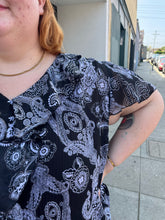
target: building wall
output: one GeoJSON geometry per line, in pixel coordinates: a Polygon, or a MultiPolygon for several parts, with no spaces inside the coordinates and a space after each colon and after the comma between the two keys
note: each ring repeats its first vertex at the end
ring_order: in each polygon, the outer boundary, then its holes
{"type": "Polygon", "coordinates": [[[112,62],[118,65],[119,64],[120,42],[120,17],[118,12],[114,4],[112,2],[112,4],[111,8],[112,6],[111,14],[112,18],[111,23],[111,62],[112,62]]]}
{"type": "Polygon", "coordinates": [[[108,0],[107,3],[107,17],[108,15],[107,20],[108,18],[107,23],[107,40],[106,38],[107,42],[107,46],[108,45],[106,49],[107,51],[107,59],[105,60],[110,61],[111,57],[111,31],[112,15],[112,7],[111,0],[108,0]]]}
{"type": "Polygon", "coordinates": [[[106,2],[99,2],[95,3],[78,4],[62,5],[57,5],[58,13],[58,20],[64,31],[64,48],[66,53],[70,53],[81,54],[86,57],[93,57],[98,60],[106,60],[106,47],[109,47],[106,45],[107,25],[107,20],[106,16],[107,10],[107,6],[106,2]]]}
{"type": "Polygon", "coordinates": [[[127,5],[128,9],[132,22],[134,29],[135,33],[136,32],[137,18],[137,0],[125,0],[127,5]]]}
{"type": "Polygon", "coordinates": [[[129,49],[131,49],[131,38],[135,43],[135,35],[136,29],[134,30],[136,26],[136,20],[137,0],[72,0],[51,0],[57,5],[58,15],[58,20],[62,27],[64,31],[64,48],[66,53],[70,53],[81,54],[86,57],[92,57],[98,60],[109,60],[116,64],[120,64],[122,60],[122,65],[128,68],[130,65],[130,58],[134,56],[132,56],[133,51],[129,49]],[[124,29],[125,33],[124,52],[123,52],[122,43],[121,45],[123,33],[120,29],[121,25],[124,29]],[[130,22],[129,18],[133,19],[130,22]],[[133,24],[133,27],[130,25],[133,24]]]}

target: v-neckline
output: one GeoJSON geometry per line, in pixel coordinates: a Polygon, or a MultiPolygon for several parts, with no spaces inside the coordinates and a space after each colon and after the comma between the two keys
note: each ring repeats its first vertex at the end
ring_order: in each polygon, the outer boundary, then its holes
{"type": "MultiPolygon", "coordinates": [[[[38,83],[48,74],[49,75],[47,72],[50,67],[49,67],[45,73],[44,71],[44,74],[36,81],[31,85],[24,91],[12,98],[11,99],[7,97],[7,96],[2,93],[0,93],[0,96],[7,100],[8,103],[9,101],[9,103],[14,101],[16,99],[20,97],[21,96],[22,96],[34,87],[35,87],[37,83],[38,83]]],[[[51,65],[52,67],[52,64],[51,65]]]]}
{"type": "Polygon", "coordinates": [[[48,71],[54,64],[56,60],[61,54],[57,55],[56,56],[56,57],[53,62],[47,69],[41,77],[26,89],[24,91],[12,98],[11,99],[7,97],[7,96],[2,93],[0,93],[0,96],[7,100],[7,102],[13,102],[13,101],[21,96],[22,96],[30,90],[33,88],[31,87],[35,87],[35,85],[41,81],[45,76],[46,75],[48,74],[49,76],[48,71]]]}

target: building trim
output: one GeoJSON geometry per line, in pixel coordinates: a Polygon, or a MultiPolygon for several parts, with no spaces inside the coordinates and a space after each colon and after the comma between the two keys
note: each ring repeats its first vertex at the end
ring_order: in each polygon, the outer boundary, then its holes
{"type": "Polygon", "coordinates": [[[108,35],[109,33],[108,38],[108,61],[112,60],[111,59],[111,33],[112,19],[112,7],[111,0],[109,0],[109,31],[108,35]]]}
{"type": "Polygon", "coordinates": [[[133,25],[129,12],[127,5],[125,1],[126,0],[119,0],[121,6],[128,21],[130,25],[132,32],[134,40],[136,37],[136,33],[134,29],[133,25]]]}
{"type": "Polygon", "coordinates": [[[105,57],[108,62],[109,59],[109,18],[110,14],[109,9],[109,0],[107,0],[106,5],[106,36],[105,51],[105,57]]]}

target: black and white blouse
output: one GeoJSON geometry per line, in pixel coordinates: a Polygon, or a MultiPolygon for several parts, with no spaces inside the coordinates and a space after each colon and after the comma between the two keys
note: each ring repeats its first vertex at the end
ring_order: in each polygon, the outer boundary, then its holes
{"type": "Polygon", "coordinates": [[[109,197],[108,189],[105,184],[101,184],[101,179],[106,161],[106,157],[108,149],[108,128],[109,116],[117,114],[124,108],[137,102],[139,103],[148,98],[155,90],[154,86],[146,82],[134,73],[128,70],[108,62],[99,62],[93,59],[87,59],[80,56],[68,54],[60,54],[42,77],[24,93],[11,100],[0,94],[0,220],[70,220],[110,220],[109,197]],[[97,193],[101,188],[101,196],[97,193]]]}

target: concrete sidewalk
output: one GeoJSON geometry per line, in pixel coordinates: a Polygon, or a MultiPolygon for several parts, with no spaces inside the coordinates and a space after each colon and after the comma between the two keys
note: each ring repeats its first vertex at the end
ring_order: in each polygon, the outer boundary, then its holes
{"type": "MultiPolygon", "coordinates": [[[[156,129],[147,140],[143,143],[141,147],[134,152],[131,156],[118,167],[117,167],[106,177],[104,181],[108,186],[110,192],[111,212],[112,216],[112,220],[165,220],[165,112],[159,124],[156,129]]],[[[165,101],[165,77],[163,74],[159,74],[154,69],[152,72],[152,68],[149,63],[143,62],[145,63],[141,63],[136,72],[139,75],[156,86],[163,96],[165,101]]],[[[111,135],[114,133],[119,123],[116,125],[110,127],[110,131],[111,135]]]]}

